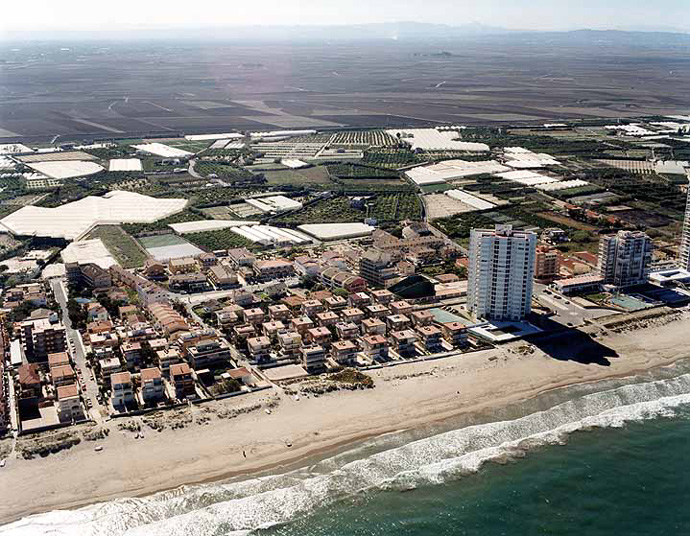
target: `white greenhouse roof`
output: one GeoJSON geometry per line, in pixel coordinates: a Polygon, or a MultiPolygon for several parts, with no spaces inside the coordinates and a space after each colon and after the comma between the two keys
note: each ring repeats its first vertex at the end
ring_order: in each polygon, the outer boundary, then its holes
{"type": "Polygon", "coordinates": [[[137,150],[158,156],[168,158],[185,158],[193,155],[193,153],[179,149],[171,147],[161,143],[149,143],[147,144],[133,145],[137,150]]]}
{"type": "Polygon", "coordinates": [[[134,158],[128,159],[111,159],[109,162],[109,171],[142,171],[142,165],[141,160],[134,158]]]}
{"type": "Polygon", "coordinates": [[[478,210],[487,210],[495,207],[496,205],[462,190],[455,189],[444,192],[447,196],[460,201],[478,210]]]}
{"type": "Polygon", "coordinates": [[[487,174],[492,174],[509,171],[509,168],[493,160],[472,162],[456,159],[444,161],[434,165],[418,167],[406,171],[405,175],[418,185],[437,184],[452,180],[476,175],[487,174]]]}
{"type": "Polygon", "coordinates": [[[101,239],[93,239],[91,240],[84,240],[72,242],[61,252],[61,256],[64,263],[77,263],[81,264],[94,263],[107,270],[111,266],[118,264],[103,243],[101,239]]]}
{"type": "Polygon", "coordinates": [[[487,152],[491,149],[485,143],[465,142],[457,139],[460,135],[457,131],[451,130],[445,130],[441,131],[431,128],[425,129],[386,130],[386,132],[394,137],[400,136],[400,139],[410,144],[412,149],[429,150],[449,150],[479,152],[487,152]]]}
{"type": "Polygon", "coordinates": [[[221,140],[240,139],[244,137],[242,134],[236,133],[222,133],[218,134],[210,134],[190,135],[186,135],[185,139],[192,141],[202,141],[221,140]]]}
{"type": "Polygon", "coordinates": [[[103,197],[91,196],[54,208],[27,206],[2,219],[0,223],[14,235],[62,238],[68,240],[76,240],[94,226],[102,224],[139,223],[151,223],[169,216],[183,210],[187,203],[186,199],[155,198],[131,192],[119,191],[107,192],[103,197]]]}
{"type": "Polygon", "coordinates": [[[374,227],[363,223],[358,223],[339,223],[317,224],[306,224],[298,226],[298,229],[321,240],[332,240],[368,236],[376,229],[374,227]]]}
{"type": "Polygon", "coordinates": [[[237,226],[259,224],[259,221],[233,220],[200,220],[188,222],[178,223],[168,225],[179,234],[184,234],[209,231],[219,230],[237,226]]]}
{"type": "Polygon", "coordinates": [[[30,163],[26,163],[27,166],[44,175],[50,178],[59,179],[65,179],[90,175],[103,171],[103,167],[93,162],[74,160],[62,160],[58,161],[49,161],[30,163]]]}

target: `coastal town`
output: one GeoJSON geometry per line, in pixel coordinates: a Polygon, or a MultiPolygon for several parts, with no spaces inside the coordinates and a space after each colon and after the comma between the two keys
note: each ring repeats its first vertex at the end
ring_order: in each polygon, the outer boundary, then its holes
{"type": "Polygon", "coordinates": [[[557,124],[500,130],[458,127],[338,132],[287,131],[193,135],[171,139],[101,140],[56,146],[0,145],[2,289],[0,416],[3,466],[72,447],[77,430],[100,451],[109,434],[136,425],[136,437],[143,439],[170,416],[217,404],[241,404],[248,396],[319,396],[333,391],[375,389],[371,372],[413,363],[461,361],[478,352],[504,347],[528,354],[545,341],[561,343],[622,321],[678,314],[690,301],[690,218],[687,206],[690,117],[679,116],[624,124],[557,124]]]}

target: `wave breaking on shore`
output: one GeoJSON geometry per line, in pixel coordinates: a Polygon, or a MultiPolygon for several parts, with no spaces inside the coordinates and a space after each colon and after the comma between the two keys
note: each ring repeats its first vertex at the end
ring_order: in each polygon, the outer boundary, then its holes
{"type": "Polygon", "coordinates": [[[402,491],[451,481],[479,471],[484,464],[491,461],[501,463],[522,457],[530,450],[541,446],[563,444],[571,434],[582,429],[623,427],[626,423],[675,416],[679,407],[690,404],[690,373],[672,378],[626,385],[577,397],[549,408],[517,419],[476,425],[435,435],[353,460],[347,456],[336,456],[312,466],[282,474],[258,477],[237,482],[188,486],[138,499],[119,499],[70,511],[56,511],[31,516],[0,528],[0,536],[51,535],[99,535],[196,536],[215,534],[239,535],[284,523],[341,499],[369,491],[385,490],[402,491]]]}

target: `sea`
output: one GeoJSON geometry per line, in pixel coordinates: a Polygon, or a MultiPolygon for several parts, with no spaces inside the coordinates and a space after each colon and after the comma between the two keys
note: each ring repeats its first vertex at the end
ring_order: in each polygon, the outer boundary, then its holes
{"type": "Polygon", "coordinates": [[[306,460],[300,466],[233,481],[187,486],[141,498],[122,498],[77,509],[36,514],[0,527],[0,536],[38,535],[257,536],[420,535],[690,535],[690,360],[647,374],[554,390],[521,404],[479,414],[467,415],[422,429],[401,430],[369,440],[321,458],[306,460]]]}

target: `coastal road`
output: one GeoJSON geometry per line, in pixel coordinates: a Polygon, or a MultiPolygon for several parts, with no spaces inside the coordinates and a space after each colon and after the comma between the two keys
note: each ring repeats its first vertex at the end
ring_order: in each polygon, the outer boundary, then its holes
{"type": "Polygon", "coordinates": [[[89,414],[94,421],[98,423],[102,422],[103,418],[98,409],[100,405],[97,398],[99,392],[97,384],[92,375],[91,369],[86,366],[86,351],[79,331],[73,329],[69,316],[67,307],[68,293],[63,279],[57,278],[51,279],[51,286],[56,300],[61,307],[63,322],[66,328],[67,337],[69,341],[74,341],[70,346],[75,364],[81,371],[81,378],[83,379],[85,387],[82,391],[84,398],[90,400],[92,407],[88,410],[89,414]]]}

